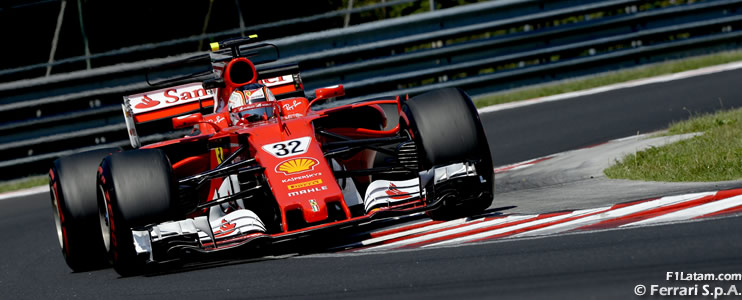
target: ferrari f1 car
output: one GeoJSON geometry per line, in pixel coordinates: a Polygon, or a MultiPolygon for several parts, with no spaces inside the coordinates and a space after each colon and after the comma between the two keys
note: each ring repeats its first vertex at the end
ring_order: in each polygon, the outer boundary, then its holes
{"type": "Polygon", "coordinates": [[[212,78],[164,88],[124,97],[123,110],[133,150],[104,149],[67,156],[55,161],[50,171],[51,197],[59,240],[67,265],[76,272],[111,264],[120,275],[140,274],[148,266],[182,259],[191,255],[217,253],[227,249],[248,252],[256,245],[276,243],[357,226],[397,216],[424,213],[434,219],[444,219],[481,213],[492,204],[494,177],[490,150],[476,109],[467,94],[456,88],[441,89],[413,97],[391,97],[337,105],[319,105],[344,94],[343,86],[316,89],[314,99],[306,99],[297,67],[255,68],[252,57],[270,44],[253,42],[254,38],[241,38],[214,44],[210,65],[212,78]],[[143,146],[138,134],[140,128],[165,121],[171,129],[194,128],[184,137],[143,146]]]}

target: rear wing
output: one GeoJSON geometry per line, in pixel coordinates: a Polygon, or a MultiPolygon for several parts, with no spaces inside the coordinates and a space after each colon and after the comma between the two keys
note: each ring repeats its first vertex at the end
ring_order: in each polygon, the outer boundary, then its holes
{"type": "Polygon", "coordinates": [[[258,74],[259,82],[263,83],[266,87],[270,88],[271,92],[275,95],[278,100],[295,97],[305,97],[304,89],[298,65],[294,64],[272,67],[268,69],[259,69],[258,74]]]}
{"type": "Polygon", "coordinates": [[[205,107],[212,107],[214,104],[214,99],[215,91],[211,89],[205,89],[201,83],[196,83],[186,84],[132,95],[124,97],[124,103],[130,107],[136,123],[144,123],[174,116],[198,111],[205,107]]]}
{"type": "MultiPolygon", "coordinates": [[[[203,82],[194,82],[146,92],[124,96],[122,107],[128,134],[132,147],[137,148],[141,146],[140,136],[155,133],[172,130],[172,118],[193,113],[211,114],[215,111],[214,105],[218,105],[219,88],[205,88],[203,82]],[[144,129],[140,133],[137,128],[144,129]]],[[[302,80],[299,74],[299,69],[297,65],[290,65],[267,68],[258,71],[258,81],[268,87],[278,100],[295,97],[305,97],[302,80]]],[[[214,72],[220,76],[224,65],[214,64],[214,72]]]]}
{"type": "MultiPolygon", "coordinates": [[[[182,115],[206,111],[212,111],[216,98],[215,99],[216,91],[213,89],[205,89],[201,82],[197,82],[145,92],[124,97],[122,106],[128,133],[132,147],[139,148],[141,145],[139,138],[139,133],[136,128],[138,124],[151,123],[159,125],[163,124],[166,129],[173,129],[169,126],[171,118],[182,115]]],[[[154,126],[156,131],[163,130],[162,126],[154,126]]]]}

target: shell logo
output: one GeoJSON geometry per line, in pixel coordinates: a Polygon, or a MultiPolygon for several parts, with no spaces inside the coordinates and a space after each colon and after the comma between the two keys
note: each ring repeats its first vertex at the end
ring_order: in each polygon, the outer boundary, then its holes
{"type": "Polygon", "coordinates": [[[319,161],[313,158],[299,157],[301,158],[297,158],[284,161],[278,164],[275,169],[276,173],[281,172],[287,175],[292,174],[313,170],[315,166],[319,164],[319,161]]]}

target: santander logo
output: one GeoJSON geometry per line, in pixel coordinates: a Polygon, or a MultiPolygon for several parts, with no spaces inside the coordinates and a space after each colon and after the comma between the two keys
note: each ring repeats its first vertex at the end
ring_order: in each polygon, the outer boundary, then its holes
{"type": "Polygon", "coordinates": [[[262,81],[264,85],[268,87],[285,84],[294,82],[293,81],[293,77],[290,75],[286,75],[282,76],[279,76],[279,77],[263,79],[262,81]]]}
{"type": "Polygon", "coordinates": [[[396,188],[398,187],[393,183],[389,183],[389,188],[385,193],[393,199],[404,199],[412,197],[408,194],[396,188]]]}
{"type": "Polygon", "coordinates": [[[235,231],[236,224],[228,222],[224,219],[222,219],[221,223],[222,223],[218,230],[214,232],[215,237],[222,237],[227,235],[235,231]]]}
{"type": "Polygon", "coordinates": [[[184,104],[200,100],[209,99],[214,97],[214,91],[210,89],[204,89],[201,83],[191,83],[183,85],[128,96],[129,100],[131,101],[133,113],[136,115],[145,112],[184,104]]]}
{"type": "Polygon", "coordinates": [[[135,108],[140,109],[144,109],[151,108],[157,106],[160,102],[156,100],[154,100],[150,98],[146,95],[144,95],[142,101],[135,106],[135,108]]]}

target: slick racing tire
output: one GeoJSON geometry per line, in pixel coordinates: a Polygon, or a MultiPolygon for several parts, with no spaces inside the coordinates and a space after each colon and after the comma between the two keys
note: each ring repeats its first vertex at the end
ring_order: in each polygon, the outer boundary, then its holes
{"type": "Polygon", "coordinates": [[[481,185],[475,184],[477,189],[482,192],[474,199],[460,200],[456,197],[447,197],[441,207],[427,212],[432,219],[448,219],[461,216],[468,216],[480,213],[491,205],[494,189],[494,176],[493,165],[489,148],[482,124],[476,108],[468,95],[462,90],[455,88],[445,88],[436,90],[416,96],[406,101],[403,110],[406,127],[411,131],[412,137],[418,149],[421,170],[426,170],[438,166],[468,161],[474,162],[479,176],[483,179],[481,185]]]}
{"type": "Polygon", "coordinates": [[[125,152],[117,153],[104,159],[98,171],[98,198],[99,220],[104,246],[108,253],[108,257],[116,272],[123,276],[137,275],[146,272],[146,262],[149,254],[137,254],[131,230],[145,225],[164,222],[174,218],[174,202],[178,196],[175,180],[170,162],[162,150],[156,149],[141,149],[125,152]]]}
{"type": "Polygon", "coordinates": [[[107,258],[98,223],[98,216],[96,184],[96,170],[103,158],[121,150],[118,148],[106,148],[67,156],[55,160],[49,172],[50,193],[58,239],[67,265],[75,272],[87,271],[108,266],[107,258]]]}

